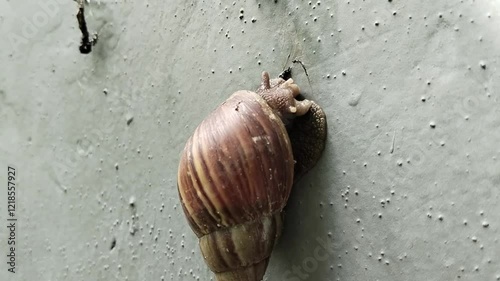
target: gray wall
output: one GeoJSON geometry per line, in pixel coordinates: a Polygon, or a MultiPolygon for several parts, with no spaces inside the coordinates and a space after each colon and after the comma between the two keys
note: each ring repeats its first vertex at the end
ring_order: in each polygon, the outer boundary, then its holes
{"type": "Polygon", "coordinates": [[[263,69],[275,76],[295,58],[305,63],[310,82],[299,65],[294,65],[294,78],[307,96],[322,105],[327,113],[329,134],[326,150],[317,167],[296,184],[289,203],[284,234],[272,257],[265,280],[500,280],[500,91],[500,1],[433,1],[259,1],[92,1],[86,11],[91,31],[99,31],[99,42],[89,56],[78,53],[80,35],[76,20],[76,3],[68,0],[14,1],[0,0],[0,161],[1,165],[0,244],[3,253],[7,250],[6,205],[7,165],[17,168],[17,274],[8,273],[5,255],[1,263],[0,280],[212,280],[198,249],[197,240],[186,223],[179,204],[176,186],[177,165],[184,142],[203,118],[237,89],[256,89],[263,69]],[[244,9],[244,20],[239,19],[240,9],[244,9]]]}

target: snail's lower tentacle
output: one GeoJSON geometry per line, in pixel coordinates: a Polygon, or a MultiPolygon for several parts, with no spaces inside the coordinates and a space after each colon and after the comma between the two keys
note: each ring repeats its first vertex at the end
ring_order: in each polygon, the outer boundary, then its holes
{"type": "Polygon", "coordinates": [[[290,78],[280,85],[279,87],[290,91],[293,97],[295,97],[299,95],[300,93],[300,89],[297,84],[294,83],[293,79],[290,78]]]}
{"type": "Polygon", "coordinates": [[[297,99],[295,103],[296,111],[295,115],[298,116],[302,116],[306,114],[309,110],[311,108],[312,102],[309,100],[305,100],[299,101],[297,99]]]}

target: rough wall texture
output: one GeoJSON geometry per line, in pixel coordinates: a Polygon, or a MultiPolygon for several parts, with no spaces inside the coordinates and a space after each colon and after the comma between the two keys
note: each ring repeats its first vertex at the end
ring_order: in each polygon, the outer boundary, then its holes
{"type": "Polygon", "coordinates": [[[16,274],[10,273],[3,253],[0,280],[211,280],[211,274],[204,265],[195,238],[184,219],[176,191],[176,169],[183,143],[202,119],[236,89],[255,89],[263,69],[276,75],[298,58],[306,66],[309,79],[297,64],[293,76],[308,98],[315,100],[327,110],[329,135],[326,151],[317,167],[295,185],[287,211],[285,232],[272,257],[265,280],[500,280],[500,74],[500,2],[492,0],[336,1],[91,1],[86,10],[91,31],[99,31],[99,41],[90,55],[80,55],[75,2],[67,0],[14,1],[0,0],[0,147],[1,253],[7,252],[7,165],[17,167],[16,274]]]}

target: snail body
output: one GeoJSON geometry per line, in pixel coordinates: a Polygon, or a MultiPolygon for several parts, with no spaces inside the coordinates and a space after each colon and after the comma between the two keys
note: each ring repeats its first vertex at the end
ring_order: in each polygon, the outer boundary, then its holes
{"type": "Polygon", "coordinates": [[[190,226],[199,239],[200,248],[207,265],[215,273],[217,281],[262,281],[273,248],[282,231],[283,221],[283,210],[289,197],[294,180],[295,166],[294,150],[287,128],[295,116],[302,116],[309,112],[314,103],[308,100],[298,101],[294,98],[299,94],[299,88],[292,80],[274,79],[270,81],[266,71],[262,76],[262,84],[256,92],[246,91],[237,91],[201,122],[187,142],[181,157],[178,172],[178,189],[183,209],[190,226]]]}

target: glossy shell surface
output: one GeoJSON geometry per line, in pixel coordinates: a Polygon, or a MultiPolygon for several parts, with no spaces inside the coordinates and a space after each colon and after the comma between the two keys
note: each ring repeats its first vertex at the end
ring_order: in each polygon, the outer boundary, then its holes
{"type": "Polygon", "coordinates": [[[200,124],[186,144],[179,166],[178,181],[179,192],[182,204],[190,225],[198,237],[202,236],[221,229],[249,222],[283,209],[288,199],[293,182],[293,171],[294,163],[290,141],[285,128],[281,121],[263,99],[252,91],[237,91],[200,124]]]}

